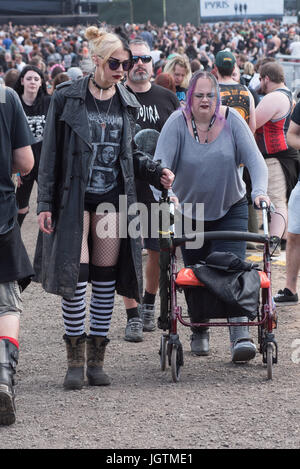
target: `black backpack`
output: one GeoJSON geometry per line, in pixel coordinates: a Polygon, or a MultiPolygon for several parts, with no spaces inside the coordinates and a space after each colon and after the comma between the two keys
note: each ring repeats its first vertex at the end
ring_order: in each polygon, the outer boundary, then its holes
{"type": "Polygon", "coordinates": [[[185,293],[190,315],[193,322],[201,322],[201,320],[215,318],[224,318],[246,316],[251,320],[255,319],[258,313],[260,289],[260,277],[256,268],[257,265],[240,260],[236,255],[230,252],[214,252],[207,257],[205,262],[190,267],[196,276],[206,287],[196,287],[185,289],[185,293]]]}

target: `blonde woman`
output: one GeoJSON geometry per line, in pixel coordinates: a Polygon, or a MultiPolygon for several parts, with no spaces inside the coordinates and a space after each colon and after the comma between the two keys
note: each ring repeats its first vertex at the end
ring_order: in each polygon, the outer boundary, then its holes
{"type": "Polygon", "coordinates": [[[247,61],[249,62],[245,62],[242,76],[243,82],[246,86],[249,86],[249,84],[254,75],[255,71],[254,66],[251,62],[247,61]]]}
{"type": "Polygon", "coordinates": [[[170,188],[173,174],[134,149],[133,140],[138,104],[136,99],[120,82],[132,66],[132,55],[127,45],[116,35],[102,31],[95,27],[89,27],[85,32],[94,66],[94,72],[78,80],[59,84],[53,95],[46,126],[39,176],[38,208],[40,232],[35,259],[36,278],[41,281],[46,291],[62,296],[62,307],[68,363],[68,368],[64,383],[65,389],[81,389],[84,383],[85,350],[87,350],[87,378],[90,385],[100,386],[110,384],[110,379],[103,370],[103,362],[114,302],[115,289],[120,294],[140,301],[142,294],[142,267],[140,238],[135,239],[124,236],[120,240],[120,230],[127,231],[127,217],[124,226],[120,224],[120,212],[128,213],[127,208],[136,201],[134,181],[136,177],[158,187],[170,188]],[[88,280],[92,285],[89,336],[85,331],[86,306],[85,297],[88,280]],[[122,211],[119,201],[121,195],[126,196],[127,207],[122,211]],[[113,151],[113,158],[105,158],[108,147],[113,151]],[[106,212],[108,202],[110,210],[106,212]]]}
{"type": "Polygon", "coordinates": [[[182,105],[186,102],[186,93],[189,82],[192,75],[189,60],[183,56],[175,55],[172,59],[168,60],[164,68],[164,72],[170,74],[174,77],[176,89],[176,94],[179,100],[182,105]]]}

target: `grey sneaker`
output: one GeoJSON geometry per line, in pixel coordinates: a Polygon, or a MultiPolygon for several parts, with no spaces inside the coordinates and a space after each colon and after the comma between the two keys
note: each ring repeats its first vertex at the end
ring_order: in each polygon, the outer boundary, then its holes
{"type": "Polygon", "coordinates": [[[155,313],[155,306],[150,304],[143,304],[139,306],[139,313],[141,318],[143,322],[143,331],[148,332],[154,331],[156,327],[155,320],[154,321],[155,313]]]}
{"type": "Polygon", "coordinates": [[[202,329],[204,330],[193,331],[192,335],[190,336],[191,342],[191,350],[192,354],[200,356],[205,356],[209,355],[209,333],[208,329],[202,329]]]}
{"type": "Polygon", "coordinates": [[[141,318],[137,317],[128,320],[125,331],[125,335],[124,339],[127,341],[134,342],[139,342],[143,341],[143,324],[141,318]]]}
{"type": "Polygon", "coordinates": [[[254,358],[255,358],[256,352],[256,347],[251,338],[242,338],[238,339],[235,343],[231,343],[231,347],[232,361],[235,363],[243,362],[247,362],[254,358]]]}

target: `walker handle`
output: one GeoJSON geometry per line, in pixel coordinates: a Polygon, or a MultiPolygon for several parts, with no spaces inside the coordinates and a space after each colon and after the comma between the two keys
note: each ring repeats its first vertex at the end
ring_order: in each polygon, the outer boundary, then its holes
{"type": "Polygon", "coordinates": [[[266,235],[262,235],[258,233],[245,232],[231,231],[210,231],[212,232],[193,233],[180,237],[173,239],[173,245],[176,247],[184,244],[189,241],[195,241],[197,237],[202,237],[203,241],[216,240],[247,241],[250,241],[260,243],[264,243],[268,241],[268,237],[266,235]]]}
{"type": "Polygon", "coordinates": [[[162,199],[167,199],[168,197],[168,189],[165,189],[165,188],[161,191],[162,199]]]}

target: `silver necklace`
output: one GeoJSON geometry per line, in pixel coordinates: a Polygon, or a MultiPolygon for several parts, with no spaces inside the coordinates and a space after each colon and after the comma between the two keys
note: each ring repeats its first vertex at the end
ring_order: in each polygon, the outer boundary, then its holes
{"type": "MultiPolygon", "coordinates": [[[[100,111],[99,110],[97,102],[92,92],[93,99],[98,113],[98,114],[100,122],[100,127],[101,125],[102,129],[105,129],[107,124],[107,119],[110,109],[114,95],[111,96],[107,111],[105,115],[105,116],[104,120],[102,120],[100,111]]],[[[101,101],[103,89],[101,89],[100,92],[100,99],[101,101]]]]}

